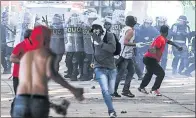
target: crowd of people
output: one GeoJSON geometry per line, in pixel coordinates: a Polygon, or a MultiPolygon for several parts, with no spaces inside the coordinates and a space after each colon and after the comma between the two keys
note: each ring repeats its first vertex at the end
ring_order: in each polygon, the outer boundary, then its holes
{"type": "MultiPolygon", "coordinates": [[[[92,79],[98,81],[101,89],[104,100],[108,108],[108,113],[110,117],[117,117],[112,101],[112,97],[122,97],[118,93],[118,87],[120,82],[124,77],[125,83],[122,92],[123,96],[131,97],[131,98],[136,96],[130,91],[131,80],[135,78],[132,76],[136,73],[138,77],[138,80],[142,80],[138,90],[143,93],[148,94],[145,88],[149,83],[154,73],[157,76],[154,84],[150,92],[151,93],[157,96],[161,96],[159,89],[165,76],[165,71],[167,67],[168,53],[168,44],[173,45],[172,49],[174,57],[172,64],[172,73],[177,75],[177,73],[188,76],[195,70],[195,45],[195,31],[191,32],[188,23],[186,16],[179,16],[176,23],[175,23],[169,28],[166,18],[161,16],[156,18],[156,26],[152,26],[153,20],[149,17],[144,20],[143,24],[137,23],[137,17],[128,14],[125,18],[123,15],[118,16],[122,19],[115,23],[112,22],[111,16],[107,16],[104,18],[99,18],[97,13],[92,12],[82,14],[85,16],[82,21],[77,13],[73,14],[66,23],[62,21],[62,17],[58,14],[54,15],[52,24],[48,24],[46,20],[44,26],[36,22],[34,29],[28,29],[25,23],[22,35],[23,39],[20,43],[15,46],[10,54],[8,59],[5,59],[6,39],[6,22],[5,18],[1,23],[1,38],[2,42],[1,47],[1,61],[5,74],[10,73],[11,68],[7,62],[10,61],[14,63],[13,72],[13,83],[16,96],[12,105],[11,113],[13,117],[27,117],[24,115],[32,115],[32,117],[48,117],[49,109],[48,87],[47,86],[48,78],[53,80],[71,91],[78,100],[83,100],[83,88],[76,88],[68,84],[64,79],[69,77],[71,81],[88,81],[92,79]],[[63,54],[66,54],[65,62],[67,69],[65,72],[64,78],[59,75],[59,64],[62,60],[63,54]],[[191,51],[189,51],[187,44],[187,40],[189,45],[191,45],[191,51]],[[43,106],[39,108],[35,105],[43,106]],[[180,67],[177,66],[180,61],[180,67]]],[[[23,21],[28,22],[28,19],[23,21]]]]}

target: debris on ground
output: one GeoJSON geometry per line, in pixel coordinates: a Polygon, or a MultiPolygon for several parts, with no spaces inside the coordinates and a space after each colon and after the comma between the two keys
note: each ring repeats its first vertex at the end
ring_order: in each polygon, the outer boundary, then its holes
{"type": "Polygon", "coordinates": [[[95,86],[92,86],[91,89],[95,89],[95,86]]]}
{"type": "Polygon", "coordinates": [[[127,111],[121,111],[121,114],[127,113],[127,111]]]}

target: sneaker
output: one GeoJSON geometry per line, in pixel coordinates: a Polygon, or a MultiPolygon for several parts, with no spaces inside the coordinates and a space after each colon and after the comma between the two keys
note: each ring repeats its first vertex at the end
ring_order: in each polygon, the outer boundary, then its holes
{"type": "Polygon", "coordinates": [[[121,95],[120,95],[116,92],[115,91],[112,95],[112,97],[121,97],[121,95]]]}
{"type": "Polygon", "coordinates": [[[139,77],[138,80],[143,80],[143,78],[141,77],[139,77]]]}
{"type": "Polygon", "coordinates": [[[150,93],[156,96],[162,96],[158,89],[156,90],[151,90],[150,93]]]}
{"type": "Polygon", "coordinates": [[[109,112],[109,117],[112,118],[117,118],[116,112],[111,112],[110,114],[109,112]]]}
{"type": "Polygon", "coordinates": [[[145,94],[149,94],[144,87],[142,90],[139,86],[138,91],[144,93],[145,94]]]}
{"type": "Polygon", "coordinates": [[[125,91],[121,93],[123,94],[122,95],[132,98],[136,96],[129,91],[125,91]]]}

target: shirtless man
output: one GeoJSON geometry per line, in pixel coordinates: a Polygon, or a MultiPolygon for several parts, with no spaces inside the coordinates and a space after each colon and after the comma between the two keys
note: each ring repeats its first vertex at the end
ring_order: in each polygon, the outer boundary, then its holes
{"type": "Polygon", "coordinates": [[[79,101],[83,100],[83,88],[76,88],[72,86],[62,78],[58,72],[54,70],[54,62],[55,54],[52,53],[49,48],[51,33],[50,29],[44,26],[36,26],[32,32],[30,39],[31,39],[33,44],[33,48],[32,51],[30,51],[24,54],[20,61],[19,77],[20,79],[15,99],[14,103],[13,114],[12,116],[15,118],[48,118],[50,105],[48,93],[48,83],[49,79],[52,79],[64,87],[70,90],[79,101]]]}

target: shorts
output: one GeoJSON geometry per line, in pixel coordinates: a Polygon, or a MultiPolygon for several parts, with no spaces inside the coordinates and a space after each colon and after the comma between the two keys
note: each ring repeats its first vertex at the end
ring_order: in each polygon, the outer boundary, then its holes
{"type": "Polygon", "coordinates": [[[10,115],[14,118],[48,118],[49,112],[50,103],[49,102],[48,96],[36,95],[24,94],[20,94],[22,95],[17,95],[14,100],[13,110],[11,114],[13,115],[10,115]]]}

